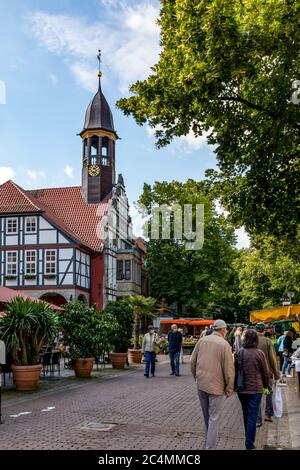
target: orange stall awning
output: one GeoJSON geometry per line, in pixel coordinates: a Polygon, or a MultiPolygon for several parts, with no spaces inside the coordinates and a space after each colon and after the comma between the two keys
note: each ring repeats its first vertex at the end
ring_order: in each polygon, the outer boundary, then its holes
{"type": "Polygon", "coordinates": [[[214,322],[214,320],[197,320],[193,321],[190,321],[189,325],[193,325],[197,326],[195,325],[207,326],[212,325],[214,322]]]}
{"type": "Polygon", "coordinates": [[[183,325],[190,324],[190,322],[189,320],[179,319],[162,319],[164,320],[160,320],[160,324],[181,324],[183,325]]]}

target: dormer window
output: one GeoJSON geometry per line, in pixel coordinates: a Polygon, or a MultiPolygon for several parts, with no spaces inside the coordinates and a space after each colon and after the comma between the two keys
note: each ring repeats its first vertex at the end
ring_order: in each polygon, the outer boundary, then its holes
{"type": "Polygon", "coordinates": [[[17,234],[18,230],[18,219],[16,218],[8,218],[6,222],[6,233],[9,234],[17,234]]]}

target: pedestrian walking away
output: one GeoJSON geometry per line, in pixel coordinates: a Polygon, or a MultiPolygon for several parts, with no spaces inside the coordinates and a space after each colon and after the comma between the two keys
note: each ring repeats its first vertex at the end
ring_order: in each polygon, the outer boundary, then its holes
{"type": "Polygon", "coordinates": [[[180,368],[180,355],[182,343],[182,339],[183,339],[182,335],[178,330],[178,328],[176,324],[171,325],[171,330],[168,334],[168,348],[170,360],[171,368],[171,374],[169,375],[174,375],[179,376],[180,368]]]}
{"type": "Polygon", "coordinates": [[[255,449],[256,424],[259,412],[263,389],[265,389],[265,393],[269,393],[269,370],[264,353],[258,349],[258,333],[253,329],[248,329],[243,338],[242,347],[235,356],[235,368],[236,374],[235,387],[242,406],[244,420],[245,436],[245,444],[246,450],[251,450],[255,449]],[[237,379],[242,376],[242,383],[237,379]]]}
{"type": "Polygon", "coordinates": [[[191,359],[191,371],[197,384],[198,394],[205,424],[205,437],[203,449],[215,449],[217,441],[219,425],[221,418],[225,398],[231,396],[234,390],[234,380],[235,374],[231,348],[229,344],[225,339],[227,328],[226,323],[222,320],[216,320],[212,327],[213,333],[200,338],[194,349],[191,359]]]}
{"type": "Polygon", "coordinates": [[[274,380],[276,381],[280,379],[280,373],[277,360],[276,353],[274,346],[270,338],[264,337],[265,325],[262,321],[256,324],[256,330],[258,334],[258,349],[264,352],[269,371],[269,383],[268,387],[270,392],[268,395],[263,395],[257,421],[258,426],[262,425],[263,421],[263,416],[265,421],[272,422],[274,413],[273,408],[273,390],[274,380]]]}
{"type": "Polygon", "coordinates": [[[144,352],[146,364],[144,374],[145,377],[149,378],[150,371],[153,378],[155,376],[156,354],[159,349],[159,345],[160,341],[158,335],[155,331],[153,326],[151,324],[148,328],[148,333],[145,334],[143,338],[142,348],[143,354],[144,352]]]}

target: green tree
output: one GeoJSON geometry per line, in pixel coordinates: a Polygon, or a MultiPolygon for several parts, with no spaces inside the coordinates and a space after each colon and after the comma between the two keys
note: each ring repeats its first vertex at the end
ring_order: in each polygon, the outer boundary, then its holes
{"type": "Polygon", "coordinates": [[[300,126],[299,107],[291,102],[293,80],[300,79],[300,2],[289,0],[163,0],[160,17],[162,53],[150,76],[145,81],[136,83],[130,88],[134,95],[117,103],[126,115],[132,115],[138,124],[148,123],[151,127],[156,128],[157,146],[167,145],[176,136],[187,135],[191,129],[197,137],[208,131],[208,142],[214,145],[219,167],[218,171],[209,170],[207,174],[235,226],[244,225],[249,234],[262,233],[273,234],[278,238],[295,239],[299,225],[300,195],[300,141],[299,134],[300,126]]]}
{"type": "Polygon", "coordinates": [[[285,250],[284,244],[281,246],[275,243],[274,239],[268,238],[263,241],[261,239],[260,249],[253,248],[241,250],[235,262],[235,268],[239,278],[240,304],[248,307],[248,310],[252,310],[281,305],[281,299],[287,297],[289,291],[293,291],[295,295],[293,302],[300,302],[300,263],[290,256],[285,250]]]}
{"type": "MultiPolygon", "coordinates": [[[[165,298],[169,303],[176,302],[180,313],[184,310],[190,315],[205,314],[207,307],[213,302],[218,303],[218,298],[220,303],[224,300],[224,293],[232,283],[232,276],[233,270],[232,265],[235,255],[234,244],[235,240],[233,227],[229,225],[223,215],[216,214],[213,198],[206,193],[205,186],[202,182],[197,182],[189,180],[185,183],[174,181],[170,183],[164,182],[157,182],[152,186],[144,184],[144,191],[139,201],[149,214],[155,206],[179,204],[182,208],[185,204],[191,204],[194,210],[193,221],[195,228],[195,210],[196,204],[204,204],[204,244],[202,249],[196,250],[186,250],[185,240],[172,239],[168,240],[150,240],[147,245],[147,251],[146,268],[149,282],[150,294],[159,299],[165,298]]],[[[171,238],[173,234],[173,219],[171,219],[171,238]]],[[[240,302],[236,299],[236,307],[238,308],[240,302]]],[[[222,314],[226,309],[223,304],[222,314]]],[[[232,305],[232,314],[235,309],[232,305]]]]}
{"type": "Polygon", "coordinates": [[[64,307],[65,311],[60,320],[60,324],[64,334],[64,343],[70,347],[70,356],[72,359],[98,357],[106,351],[110,351],[111,347],[110,339],[119,326],[114,316],[108,311],[100,314],[95,307],[87,307],[80,301],[68,302],[64,307]]]}
{"type": "Polygon", "coordinates": [[[129,306],[130,304],[133,309],[134,313],[134,349],[140,349],[140,342],[139,338],[140,328],[140,322],[142,317],[150,318],[154,319],[157,315],[157,311],[156,313],[155,310],[156,299],[151,297],[147,297],[140,295],[132,296],[128,297],[129,306]]]}
{"type": "Polygon", "coordinates": [[[118,328],[113,332],[110,338],[110,342],[112,346],[114,351],[118,353],[122,353],[126,352],[131,345],[132,336],[133,332],[134,314],[133,308],[128,299],[124,299],[113,302],[109,302],[106,306],[101,315],[109,314],[113,316],[118,324],[118,328]]]}

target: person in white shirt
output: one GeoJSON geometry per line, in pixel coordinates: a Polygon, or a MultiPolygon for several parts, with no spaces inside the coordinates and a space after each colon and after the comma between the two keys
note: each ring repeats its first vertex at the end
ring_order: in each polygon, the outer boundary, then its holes
{"type": "Polygon", "coordinates": [[[155,375],[155,365],[156,353],[158,350],[160,341],[158,335],[155,331],[153,325],[148,326],[148,332],[144,336],[142,346],[142,350],[145,355],[146,364],[144,374],[145,377],[149,378],[150,366],[151,368],[151,374],[153,378],[155,375]]]}

